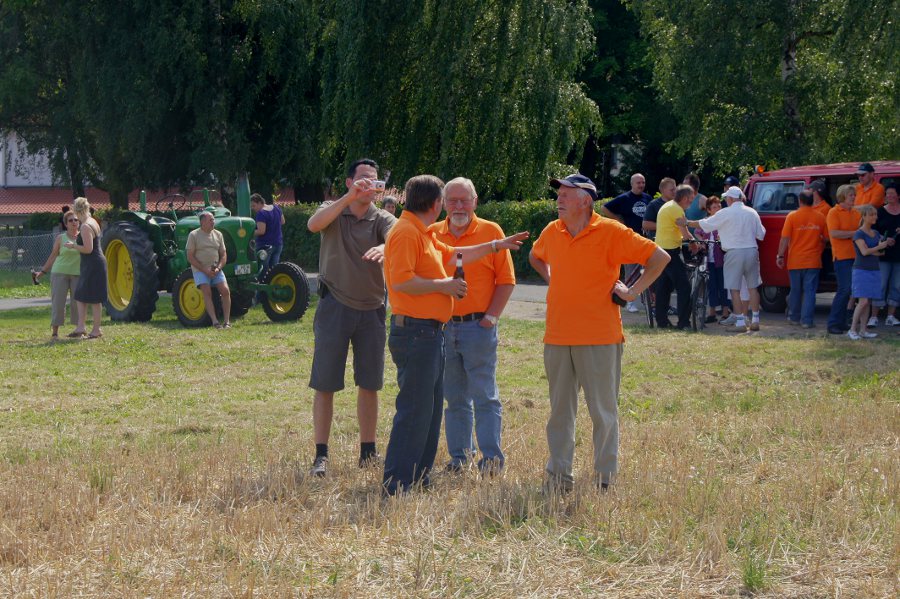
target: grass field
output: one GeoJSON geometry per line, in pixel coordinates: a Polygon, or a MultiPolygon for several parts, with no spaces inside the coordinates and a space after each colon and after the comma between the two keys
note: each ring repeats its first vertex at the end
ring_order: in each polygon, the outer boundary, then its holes
{"type": "MultiPolygon", "coordinates": [[[[697,597],[754,595],[772,597],[895,597],[900,591],[900,345],[895,340],[853,343],[845,339],[791,340],[628,331],[620,405],[621,439],[619,485],[603,496],[589,488],[591,445],[587,411],[579,413],[575,493],[563,499],[541,495],[547,404],[541,341],[543,324],[507,319],[502,323],[499,376],[504,405],[504,445],[508,461],[504,476],[483,481],[474,474],[438,477],[433,490],[383,502],[379,494],[380,471],[359,471],[354,393],[339,394],[331,446],[333,474],[325,481],[305,478],[312,454],[309,373],[312,350],[311,310],[299,324],[272,324],[256,309],[229,331],[182,329],[166,299],[149,324],[104,325],[104,340],[49,344],[48,309],[0,313],[0,596],[150,596],[697,597]]],[[[383,451],[393,413],[394,371],[389,359],[379,424],[379,449],[383,451]]],[[[438,464],[447,459],[443,441],[438,464]]]]}
{"type": "Polygon", "coordinates": [[[30,272],[26,271],[4,271],[0,270],[0,299],[25,298],[49,296],[50,290],[50,276],[42,277],[41,284],[37,286],[33,285],[30,272]]]}

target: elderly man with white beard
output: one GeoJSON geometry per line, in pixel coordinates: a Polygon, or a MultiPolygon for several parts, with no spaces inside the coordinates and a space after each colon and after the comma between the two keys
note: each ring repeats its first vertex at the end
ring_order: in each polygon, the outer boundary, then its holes
{"type": "MultiPolygon", "coordinates": [[[[445,352],[444,395],[446,403],[445,416],[445,430],[450,460],[447,471],[460,472],[476,455],[475,439],[482,457],[476,462],[481,472],[492,474],[502,469],[505,459],[501,447],[502,408],[495,376],[498,339],[498,320],[512,293],[516,281],[510,251],[501,249],[465,266],[465,277],[469,290],[465,297],[454,301],[453,315],[445,330],[445,352]]],[[[505,236],[500,226],[493,222],[479,218],[475,215],[478,199],[473,181],[460,177],[447,182],[444,189],[444,202],[447,218],[430,226],[429,231],[440,241],[453,247],[468,246],[502,240],[505,236]]]]}

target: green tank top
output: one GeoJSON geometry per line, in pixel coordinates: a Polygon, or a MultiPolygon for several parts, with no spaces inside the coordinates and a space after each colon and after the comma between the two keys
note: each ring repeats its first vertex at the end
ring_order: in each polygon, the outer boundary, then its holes
{"type": "Polygon", "coordinates": [[[81,254],[75,249],[66,248],[64,244],[68,241],[76,242],[74,238],[69,238],[65,232],[60,235],[60,248],[59,253],[51,269],[51,274],[80,275],[80,268],[81,254]]]}

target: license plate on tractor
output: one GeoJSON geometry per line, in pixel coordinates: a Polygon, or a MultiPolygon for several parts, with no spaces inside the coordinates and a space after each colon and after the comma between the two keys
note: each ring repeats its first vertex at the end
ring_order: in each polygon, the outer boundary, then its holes
{"type": "Polygon", "coordinates": [[[235,275],[246,275],[251,273],[251,264],[247,263],[248,264],[240,264],[236,265],[234,269],[235,275]]]}

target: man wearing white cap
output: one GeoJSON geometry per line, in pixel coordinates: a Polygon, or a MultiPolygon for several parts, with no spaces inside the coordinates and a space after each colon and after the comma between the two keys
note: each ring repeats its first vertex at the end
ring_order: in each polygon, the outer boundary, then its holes
{"type": "Polygon", "coordinates": [[[736,317],[735,330],[744,331],[747,327],[744,316],[746,307],[740,295],[741,283],[742,278],[746,278],[750,287],[750,307],[752,312],[749,330],[758,331],[759,327],[760,298],[758,288],[761,283],[757,240],[763,240],[766,232],[756,211],[744,204],[744,195],[739,187],[733,185],[723,194],[729,206],[708,218],[693,221],[689,220],[684,223],[689,227],[699,227],[707,232],[717,230],[725,254],[724,269],[724,285],[730,292],[736,317]]]}

